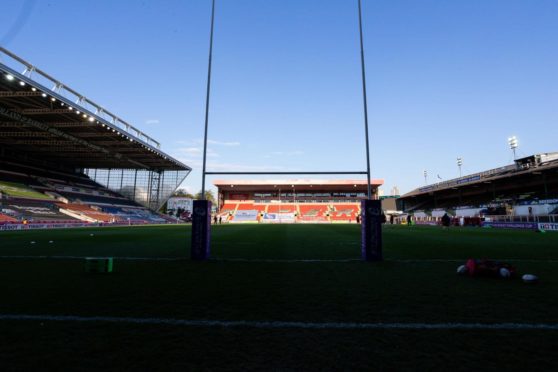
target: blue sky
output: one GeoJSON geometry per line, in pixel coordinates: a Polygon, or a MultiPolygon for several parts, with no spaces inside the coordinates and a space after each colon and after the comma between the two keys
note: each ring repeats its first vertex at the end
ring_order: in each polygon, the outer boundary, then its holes
{"type": "MultiPolygon", "coordinates": [[[[558,38],[558,1],[470,0],[362,0],[368,91],[372,177],[385,179],[384,192],[397,185],[402,193],[424,184],[423,170],[427,169],[430,182],[459,176],[455,158],[462,157],[464,174],[501,166],[513,162],[506,138],[515,134],[519,139],[518,156],[558,150],[558,130],[558,38]]],[[[366,170],[356,1],[338,0],[217,0],[209,139],[208,171],[279,171],[366,170]]],[[[0,44],[94,100],[160,141],[164,150],[195,169],[183,185],[194,193],[201,188],[201,153],[211,0],[141,1],[3,0],[0,15],[0,44]]]]}

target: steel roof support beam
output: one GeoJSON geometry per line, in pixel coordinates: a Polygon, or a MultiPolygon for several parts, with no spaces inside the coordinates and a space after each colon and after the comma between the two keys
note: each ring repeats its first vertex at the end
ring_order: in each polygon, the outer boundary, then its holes
{"type": "Polygon", "coordinates": [[[19,91],[18,91],[0,91],[0,98],[9,98],[30,97],[36,97],[41,96],[42,93],[40,92],[19,91]]]}
{"type": "Polygon", "coordinates": [[[54,135],[68,140],[74,143],[98,152],[100,152],[118,159],[127,161],[142,168],[148,168],[146,165],[128,158],[117,152],[112,152],[102,147],[93,144],[89,142],[66,133],[51,127],[48,125],[26,117],[17,112],[12,111],[4,107],[0,106],[0,115],[9,118],[9,119],[18,121],[54,135]]]}

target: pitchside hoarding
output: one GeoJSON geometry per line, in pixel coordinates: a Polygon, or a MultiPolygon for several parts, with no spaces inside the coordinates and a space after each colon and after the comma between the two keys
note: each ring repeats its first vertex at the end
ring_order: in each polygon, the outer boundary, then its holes
{"type": "Polygon", "coordinates": [[[484,227],[500,228],[517,229],[536,229],[538,224],[533,222],[534,223],[528,222],[483,222],[482,225],[484,227]]]}
{"type": "Polygon", "coordinates": [[[538,226],[539,229],[547,231],[558,231],[558,223],[539,223],[538,226]]]}
{"type": "Polygon", "coordinates": [[[167,210],[176,210],[179,208],[185,211],[192,213],[193,209],[193,199],[189,198],[181,197],[170,197],[167,203],[167,210]]]}
{"type": "Polygon", "coordinates": [[[558,223],[547,223],[525,222],[483,222],[482,226],[485,227],[499,228],[518,229],[529,229],[534,230],[538,229],[548,231],[558,231],[558,223]]]}

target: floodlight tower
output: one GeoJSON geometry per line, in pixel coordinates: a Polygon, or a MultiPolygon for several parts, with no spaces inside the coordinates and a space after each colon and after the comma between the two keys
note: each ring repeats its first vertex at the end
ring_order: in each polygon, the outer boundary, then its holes
{"type": "Polygon", "coordinates": [[[429,184],[427,182],[427,178],[428,174],[426,169],[425,171],[424,169],[423,174],[425,181],[425,185],[429,184]]]}
{"type": "Polygon", "coordinates": [[[510,148],[513,152],[514,158],[515,161],[516,157],[516,149],[518,146],[518,141],[516,137],[517,136],[513,136],[509,138],[508,139],[508,143],[510,147],[510,148]]]}
{"type": "Polygon", "coordinates": [[[462,177],[462,169],[463,159],[461,157],[457,157],[457,163],[459,170],[459,177],[462,177]]]}

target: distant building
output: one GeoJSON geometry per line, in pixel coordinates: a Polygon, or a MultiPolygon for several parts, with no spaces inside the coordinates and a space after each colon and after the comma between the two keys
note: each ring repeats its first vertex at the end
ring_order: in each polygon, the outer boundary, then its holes
{"type": "MultiPolygon", "coordinates": [[[[297,222],[327,223],[336,222],[355,222],[360,213],[360,201],[367,198],[367,180],[336,180],[296,179],[294,180],[216,180],[214,184],[218,190],[218,214],[228,222],[258,223],[297,222]]],[[[383,180],[371,180],[371,190],[373,200],[379,198],[378,188],[383,184],[383,180]]]]}

